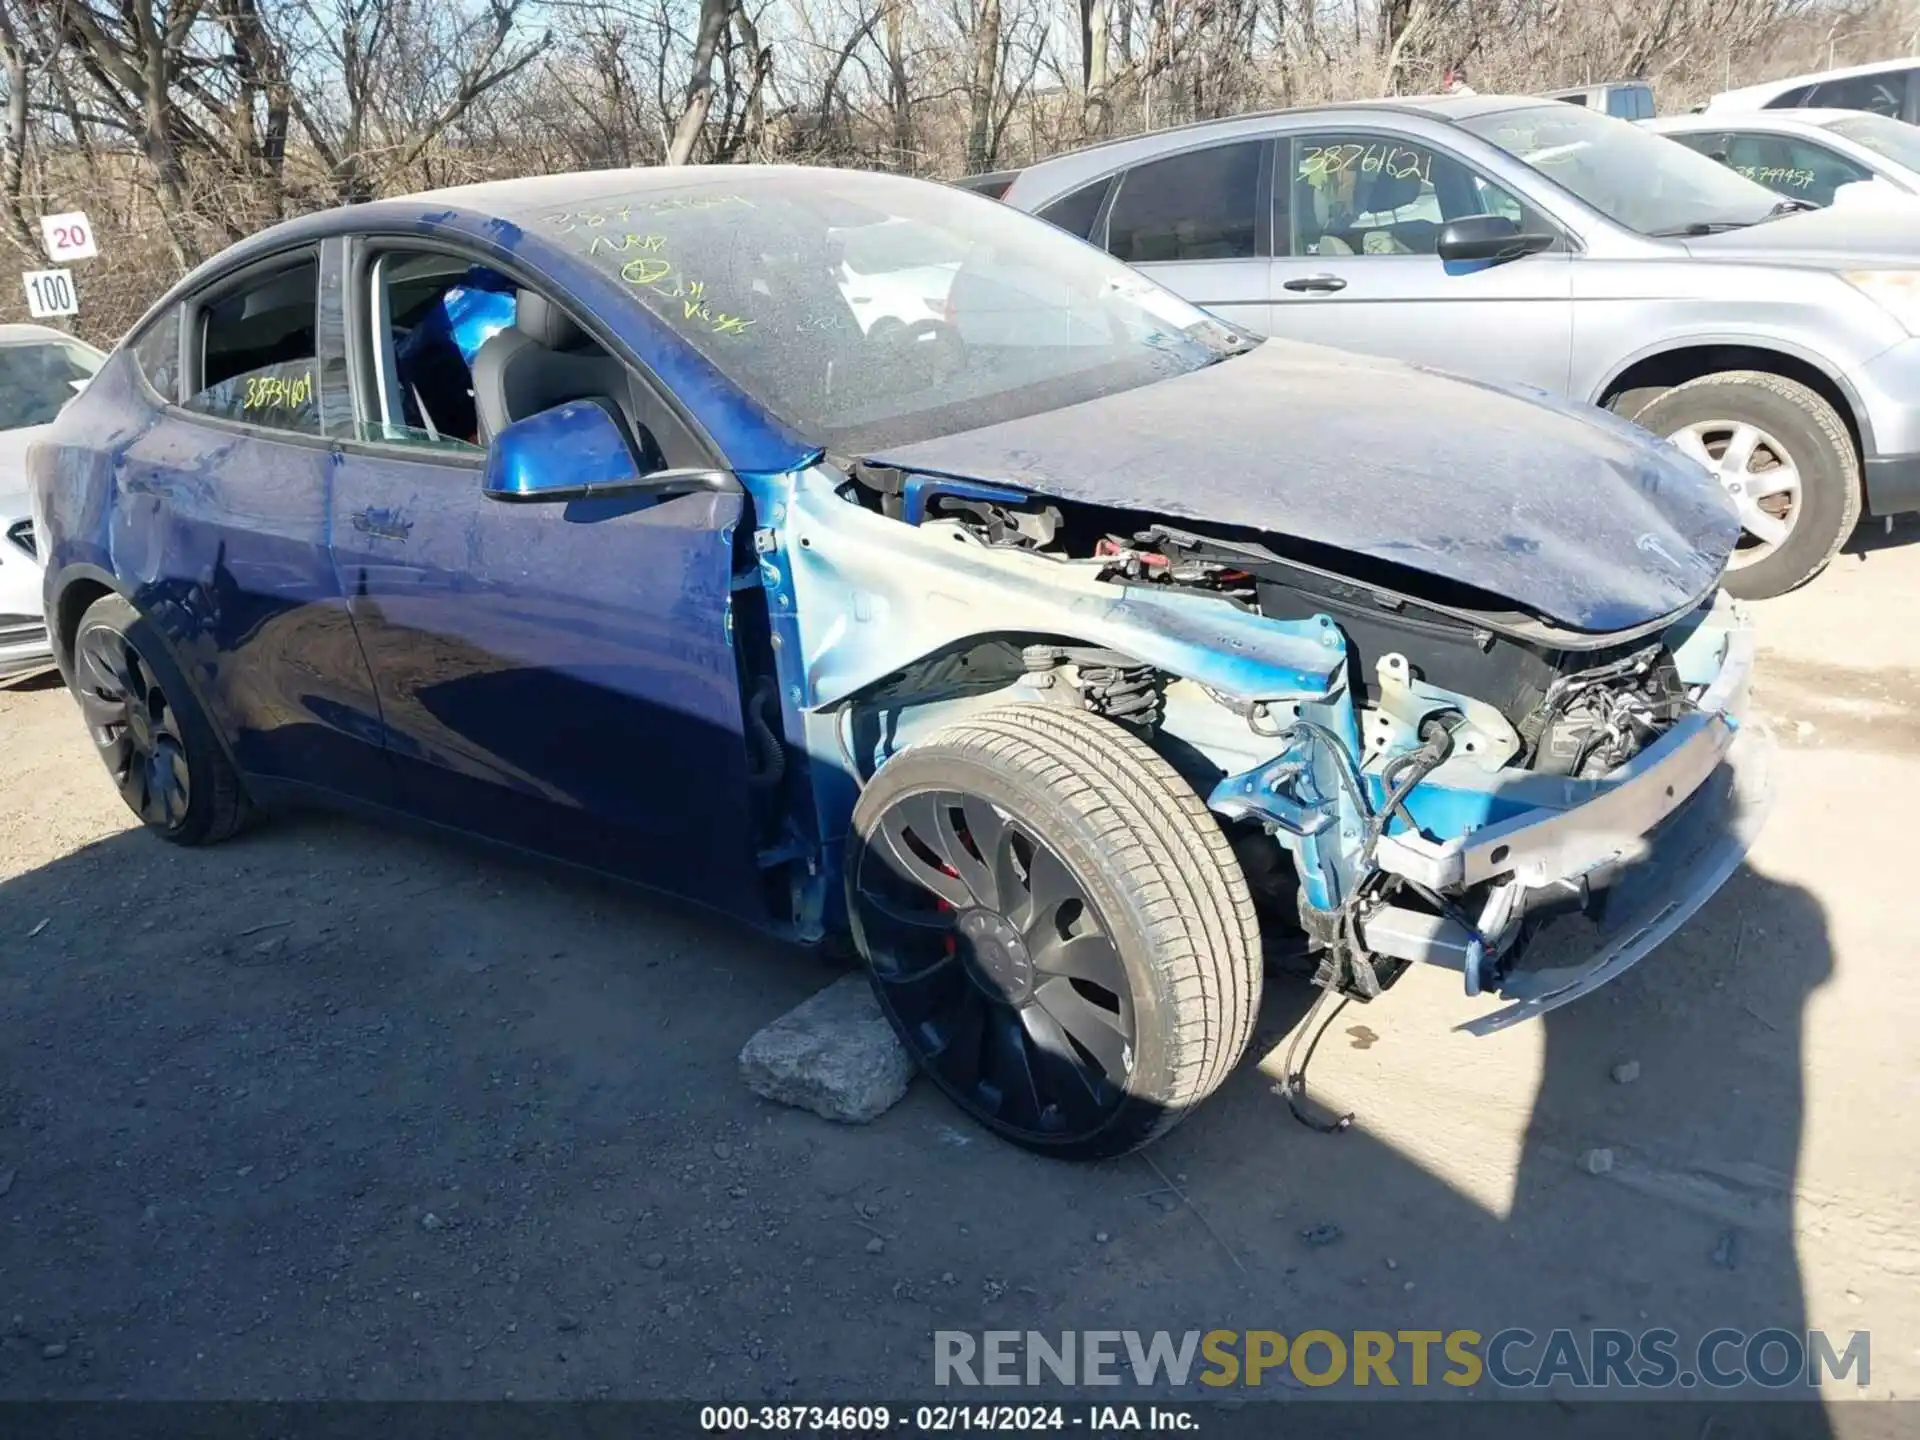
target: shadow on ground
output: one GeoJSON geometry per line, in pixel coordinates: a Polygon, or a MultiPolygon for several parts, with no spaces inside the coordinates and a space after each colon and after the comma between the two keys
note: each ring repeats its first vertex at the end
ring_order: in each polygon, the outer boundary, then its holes
{"type": "MultiPolygon", "coordinates": [[[[223,848],[184,852],[127,832],[0,885],[0,1135],[0,1273],[6,1276],[0,1396],[868,1398],[927,1393],[934,1329],[1529,1329],[1668,1326],[1689,1343],[1712,1326],[1806,1330],[1791,1208],[1802,1111],[1801,1008],[1831,966],[1823,912],[1809,894],[1744,870],[1687,931],[1605,993],[1550,1015],[1535,1068],[1521,1039],[1450,1036],[1416,1008],[1448,990],[1437,972],[1337,1018],[1309,1071],[1314,1093],[1358,1114],[1348,1134],[1322,1136],[1296,1123],[1253,1056],[1210,1106],[1144,1157],[1078,1168],[1026,1156],[968,1126],[926,1085],[873,1127],[847,1130],[755,1100],[735,1080],[732,1059],[751,1032],[832,977],[822,962],[648,897],[348,821],[295,816],[223,848]],[[1612,1149],[1613,1169],[1596,1177],[1577,1163],[1594,1146],[1612,1149]],[[1623,1057],[1640,1067],[1633,1084],[1609,1078],[1623,1057]]],[[[1275,981],[1256,1052],[1270,1051],[1305,1006],[1302,988],[1275,981]]],[[[1263,1395],[1300,1397],[1299,1382],[1272,1375],[1263,1395]]]]}
{"type": "Polygon", "coordinates": [[[1878,551],[1906,547],[1920,536],[1920,530],[1909,516],[1895,516],[1890,525],[1886,518],[1865,517],[1842,547],[1842,554],[1868,556],[1878,551]]]}

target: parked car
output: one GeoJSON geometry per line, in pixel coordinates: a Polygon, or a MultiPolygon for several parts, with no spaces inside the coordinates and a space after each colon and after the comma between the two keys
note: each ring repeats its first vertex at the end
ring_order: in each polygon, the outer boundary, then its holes
{"type": "Polygon", "coordinates": [[[1821,207],[1834,203],[1837,193],[1850,186],[1905,196],[1920,195],[1920,127],[1866,112],[1847,110],[1792,110],[1729,114],[1699,114],[1650,120],[1644,127],[1722,163],[1777,193],[1821,207]]]}
{"type": "Polygon", "coordinates": [[[1029,167],[1007,189],[1005,203],[1055,221],[1215,313],[1254,330],[1401,358],[1477,378],[1525,384],[1612,409],[1673,440],[1715,471],[1740,510],[1745,532],[1727,586],[1744,597],[1774,596],[1818,574],[1866,510],[1879,517],[1920,509],[1920,236],[1906,217],[1814,214],[1682,146],[1626,122],[1541,98],[1434,97],[1245,116],[1097,145],[1029,167]]]}
{"type": "Polygon", "coordinates": [[[103,364],[104,355],[85,343],[49,327],[29,324],[0,324],[0,679],[11,679],[45,669],[54,662],[41,609],[41,573],[27,491],[25,468],[26,449],[103,364]]]}
{"type": "Polygon", "coordinates": [[[1479,1030],[1540,1014],[1613,978],[1682,922],[1739,863],[1763,807],[1741,713],[1754,639],[1718,583],[1739,529],[1730,504],[1695,462],[1612,417],[1322,348],[1258,341],[1050,226],[960,189],[870,173],[730,167],[599,172],[484,185],[316,214],[257,235],[198,269],[158,303],[33,455],[57,656],[101,755],[128,804],[158,836],[187,845],[224,839],[274,803],[321,802],[416,818],[672,891],[803,942],[849,934],[901,1039],[945,1093],[999,1134],[1051,1155],[1112,1155],[1160,1134],[1220,1084],[1249,1042],[1268,952],[1311,955],[1325,987],[1370,998],[1416,961],[1452,967],[1469,993],[1506,997],[1479,1030]],[[909,275],[959,255],[944,328],[916,338],[862,324],[844,292],[842,231],[895,222],[887,261],[909,275]],[[513,319],[473,351],[408,341],[493,276],[512,283],[513,319]],[[979,306],[991,343],[961,340],[979,306]]]}
{"type": "Polygon", "coordinates": [[[1654,96],[1650,83],[1644,80],[1632,80],[1576,87],[1543,92],[1543,98],[1555,99],[1627,120],[1651,119],[1656,113],[1654,96]]]}
{"type": "Polygon", "coordinates": [[[954,182],[958,186],[995,199],[1000,199],[1019,171],[1015,170],[1001,170],[966,176],[954,182]]]}
{"type": "Polygon", "coordinates": [[[1743,113],[1757,110],[1808,108],[1866,111],[1910,123],[1920,121],[1920,85],[1915,84],[1920,58],[1901,58],[1823,71],[1726,91],[1712,96],[1701,109],[1703,113],[1743,113]]]}

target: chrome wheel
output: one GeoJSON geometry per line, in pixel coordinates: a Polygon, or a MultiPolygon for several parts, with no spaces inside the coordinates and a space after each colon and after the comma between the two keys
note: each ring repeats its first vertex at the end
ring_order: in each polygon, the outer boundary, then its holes
{"type": "Polygon", "coordinates": [[[1671,442],[1714,474],[1734,504],[1744,532],[1730,560],[1730,568],[1741,568],[1771,556],[1790,536],[1802,510],[1802,479],[1798,468],[1785,447],[1772,434],[1751,423],[1712,420],[1693,423],[1667,436],[1671,442]]]}
{"type": "Polygon", "coordinates": [[[74,691],[94,743],[127,804],[149,825],[169,831],[185,822],[190,799],[190,771],[179,716],[148,665],[125,635],[100,624],[84,629],[76,647],[74,691]]]}
{"type": "Polygon", "coordinates": [[[1122,1105],[1135,1054],[1135,1000],[1127,972],[1101,911],[1061,857],[1027,826],[986,800],[959,792],[925,791],[902,796],[884,811],[853,879],[854,920],[880,1000],[917,1060],[962,1107],[1005,1130],[1046,1142],[1070,1141],[1099,1131],[1122,1105]]]}

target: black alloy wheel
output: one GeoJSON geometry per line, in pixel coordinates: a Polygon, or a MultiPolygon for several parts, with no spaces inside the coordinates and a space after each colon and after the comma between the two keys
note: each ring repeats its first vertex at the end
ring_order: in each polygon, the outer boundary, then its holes
{"type": "Polygon", "coordinates": [[[127,635],[106,625],[84,627],[76,645],[74,691],[94,742],[126,804],[147,824],[161,830],[174,831],[186,822],[192,798],[192,777],[180,715],[156,674],[127,635]]]}
{"type": "Polygon", "coordinates": [[[226,751],[173,656],[159,627],[121,595],[109,594],[97,598],[82,615],[75,634],[67,679],[95,746],[127,805],[151,831],[171,843],[190,846],[217,842],[241,831],[258,816],[226,751]]]}
{"type": "Polygon", "coordinates": [[[946,790],[902,795],[880,815],[877,841],[864,849],[856,879],[857,917],[877,992],[916,1060],[969,1112],[1022,1139],[1068,1142],[1097,1132],[1123,1103],[1135,1052],[1135,1006],[1131,983],[1101,911],[1061,857],[1018,820],[982,798],[946,790]]]}
{"type": "Polygon", "coordinates": [[[1139,735],[1103,717],[1052,705],[1017,703],[973,713],[927,734],[887,760],[865,784],[853,812],[844,868],[847,915],[880,1007],[908,1051],[933,1082],[982,1126],[1034,1152],[1062,1159],[1110,1158],[1148,1145],[1195,1111],[1225,1081],[1249,1043],[1262,987],[1260,932],[1252,898],[1228,838],[1191,785],[1139,735]]]}

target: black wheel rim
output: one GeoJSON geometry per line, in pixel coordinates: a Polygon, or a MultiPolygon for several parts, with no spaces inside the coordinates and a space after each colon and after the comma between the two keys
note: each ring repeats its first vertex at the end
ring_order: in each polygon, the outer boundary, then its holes
{"type": "Polygon", "coordinates": [[[124,634],[98,625],[83,634],[77,647],[75,692],[93,740],[128,806],[147,824],[170,830],[184,821],[190,800],[190,772],[178,715],[153,672],[124,634]]]}
{"type": "Polygon", "coordinates": [[[966,1109],[1008,1131],[1045,1142],[1066,1143],[1099,1131],[1122,1105],[1136,1050],[1133,990],[1105,917],[1062,858],[1023,823],[980,797],[937,791],[901,796],[882,814],[862,850],[855,879],[855,919],[882,1004],[918,1062],[966,1109]]]}

